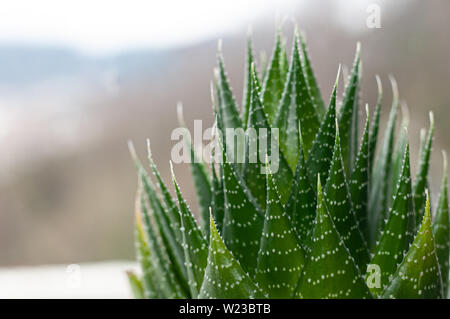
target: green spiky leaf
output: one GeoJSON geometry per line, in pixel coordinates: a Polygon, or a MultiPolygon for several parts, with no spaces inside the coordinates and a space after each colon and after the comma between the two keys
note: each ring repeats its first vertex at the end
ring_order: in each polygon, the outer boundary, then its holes
{"type": "Polygon", "coordinates": [[[280,128],[280,146],[292,170],[295,170],[298,157],[299,142],[298,137],[298,121],[300,121],[301,131],[304,144],[304,151],[307,156],[318,131],[320,125],[314,105],[313,101],[310,95],[306,81],[303,73],[298,45],[298,35],[296,31],[294,38],[294,43],[292,53],[292,59],[286,84],[283,93],[280,106],[277,113],[273,126],[280,128]]]}
{"type": "Polygon", "coordinates": [[[355,140],[357,141],[357,128],[355,118],[357,118],[358,112],[359,72],[360,74],[360,44],[358,43],[356,51],[355,58],[351,74],[345,90],[344,96],[340,110],[338,119],[338,123],[340,131],[343,160],[345,171],[347,174],[351,171],[355,155],[358,150],[354,150],[355,140]]]}
{"type": "Polygon", "coordinates": [[[145,293],[142,281],[141,280],[135,273],[131,271],[127,271],[127,276],[132,292],[132,294],[135,299],[144,299],[145,297],[145,293]]]}
{"type": "Polygon", "coordinates": [[[318,85],[313,71],[312,65],[310,61],[307,48],[306,41],[304,34],[300,34],[300,41],[303,55],[303,59],[302,61],[303,65],[303,69],[310,93],[313,99],[317,114],[319,119],[323,119],[326,113],[326,107],[324,102],[318,85]]]}
{"type": "Polygon", "coordinates": [[[298,158],[299,140],[298,128],[299,114],[297,104],[297,95],[298,67],[297,60],[294,56],[298,54],[294,44],[294,50],[292,54],[292,59],[282,97],[281,102],[274,120],[273,127],[279,128],[279,135],[280,147],[286,159],[292,170],[295,170],[295,164],[298,158]]]}
{"type": "Polygon", "coordinates": [[[380,79],[377,74],[376,78],[378,89],[378,95],[376,107],[374,113],[370,130],[369,139],[369,172],[372,173],[373,169],[373,164],[376,152],[378,136],[380,116],[381,106],[383,98],[382,84],[380,79]]]}
{"type": "Polygon", "coordinates": [[[200,221],[202,228],[203,233],[208,237],[209,235],[209,227],[207,223],[209,214],[209,209],[211,206],[212,197],[211,188],[211,183],[209,179],[209,175],[203,162],[197,158],[192,148],[192,156],[194,159],[191,163],[191,171],[196,192],[200,210],[200,221]]]}
{"type": "Polygon", "coordinates": [[[252,95],[250,111],[248,128],[246,132],[245,147],[245,153],[246,157],[243,172],[243,179],[260,206],[265,210],[266,200],[266,175],[262,174],[265,170],[264,158],[260,158],[266,154],[272,163],[277,166],[276,182],[279,188],[283,203],[286,203],[289,195],[293,177],[292,172],[282,152],[279,151],[278,137],[274,136],[262,107],[260,98],[258,92],[258,85],[255,72],[253,72],[252,81],[252,95]],[[266,141],[266,150],[263,149],[262,141],[266,141]]]}
{"type": "Polygon", "coordinates": [[[251,146],[259,145],[258,141],[263,138],[268,137],[266,132],[265,136],[259,134],[259,128],[265,129],[266,131],[269,125],[262,106],[259,94],[258,85],[256,81],[256,76],[253,66],[251,81],[251,97],[249,117],[245,138],[245,161],[242,176],[252,195],[257,201],[260,206],[264,209],[266,204],[266,191],[265,187],[266,183],[266,178],[264,174],[261,174],[261,170],[265,167],[261,160],[260,155],[256,147],[251,148],[251,146]]]}
{"type": "Polygon", "coordinates": [[[260,288],[256,285],[242,268],[238,262],[224,244],[211,217],[210,222],[210,234],[209,249],[206,268],[203,283],[200,290],[199,298],[204,299],[224,299],[231,298],[236,299],[259,298],[267,297],[260,288]]]}
{"type": "Polygon", "coordinates": [[[247,41],[247,47],[246,66],[244,82],[244,87],[242,107],[242,119],[243,127],[246,128],[247,126],[249,114],[251,100],[252,72],[252,65],[254,65],[254,61],[252,45],[250,36],[247,41]]]}
{"type": "Polygon", "coordinates": [[[409,144],[407,144],[404,157],[401,176],[393,202],[392,206],[389,212],[388,220],[381,235],[381,238],[376,247],[371,263],[379,266],[381,271],[381,287],[375,287],[371,288],[372,293],[377,295],[381,294],[382,290],[388,286],[391,276],[395,273],[397,266],[402,260],[414,238],[415,228],[415,217],[412,196],[410,166],[409,144]]]}
{"type": "MultiPolygon", "coordinates": [[[[135,239],[136,252],[137,258],[143,272],[142,277],[142,281],[143,297],[148,298],[157,298],[158,296],[157,290],[154,283],[155,279],[155,272],[152,264],[152,260],[143,227],[142,222],[142,218],[140,210],[136,209],[136,222],[135,239]]],[[[132,285],[133,293],[140,293],[134,290],[140,289],[139,284],[133,283],[132,285]]],[[[139,191],[136,200],[136,208],[139,208],[140,195],[139,191]]],[[[134,280],[130,278],[130,282],[134,280]]]]}
{"type": "Polygon", "coordinates": [[[211,187],[211,183],[207,172],[203,162],[198,162],[194,161],[191,164],[191,169],[192,173],[200,210],[200,214],[201,218],[200,220],[202,227],[203,233],[207,236],[209,236],[209,228],[207,224],[207,217],[209,214],[209,209],[211,205],[212,198],[211,187]]]}
{"type": "Polygon", "coordinates": [[[343,163],[341,150],[340,135],[338,127],[336,129],[336,138],[334,148],[332,161],[329,174],[324,192],[328,210],[339,233],[346,246],[349,250],[361,272],[364,273],[367,264],[369,260],[369,254],[367,246],[362,234],[358,226],[350,196],[349,189],[346,180],[343,163]]]}
{"type": "Polygon", "coordinates": [[[183,139],[190,153],[190,166],[199,206],[200,210],[200,222],[203,231],[206,237],[209,238],[209,209],[211,206],[212,197],[211,188],[211,182],[206,168],[202,158],[197,155],[191,142],[190,137],[187,136],[187,131],[183,116],[182,105],[178,103],[178,118],[180,126],[185,129],[185,134],[183,139]]]}
{"type": "Polygon", "coordinates": [[[402,129],[393,154],[393,158],[391,172],[391,182],[389,186],[390,188],[388,200],[388,205],[390,202],[390,198],[395,195],[399,181],[401,176],[402,164],[407,142],[408,142],[407,122],[403,121],[402,129]]]}
{"type": "Polygon", "coordinates": [[[281,203],[280,198],[271,173],[269,173],[267,179],[267,203],[264,224],[258,258],[255,279],[268,294],[270,298],[291,298],[294,292],[302,269],[304,265],[304,253],[300,245],[291,223],[281,203]]]}
{"type": "Polygon", "coordinates": [[[427,138],[425,143],[425,147],[421,149],[420,159],[419,164],[419,168],[413,187],[414,205],[416,213],[416,222],[418,225],[423,218],[425,202],[425,190],[428,185],[428,173],[430,162],[431,149],[433,141],[434,133],[434,124],[433,113],[430,113],[430,126],[427,138]]]}
{"type": "MultiPolygon", "coordinates": [[[[220,51],[221,49],[221,42],[219,42],[219,46],[218,63],[219,67],[216,73],[217,91],[219,95],[219,99],[217,117],[217,125],[224,138],[224,146],[228,153],[237,158],[232,161],[237,170],[241,171],[242,156],[244,149],[244,138],[239,138],[235,142],[234,135],[228,136],[228,132],[231,131],[231,133],[236,132],[236,130],[243,130],[243,124],[240,117],[235,99],[232,92],[225,69],[222,55],[220,51]]],[[[206,229],[208,229],[206,222],[205,224],[206,229]]]]}
{"type": "Polygon", "coordinates": [[[178,201],[181,224],[182,225],[181,229],[183,237],[183,245],[185,260],[185,265],[187,270],[188,282],[192,298],[196,298],[202,283],[208,254],[208,244],[206,239],[203,235],[182,195],[175,178],[172,165],[171,167],[172,177],[178,201]]]}
{"type": "Polygon", "coordinates": [[[265,50],[261,50],[263,51],[260,51],[260,56],[259,54],[260,60],[259,58],[260,65],[261,77],[262,81],[260,82],[264,83],[266,81],[267,71],[267,67],[268,63],[267,58],[267,54],[265,50]]]}
{"type": "Polygon", "coordinates": [[[225,215],[223,229],[223,237],[227,246],[240,263],[244,270],[252,274],[256,268],[257,254],[259,247],[263,224],[263,214],[250,194],[244,183],[235,172],[227,159],[226,152],[222,152],[223,162],[223,174],[225,201],[225,215]]]}
{"type": "Polygon", "coordinates": [[[317,174],[320,174],[321,179],[326,181],[328,177],[328,173],[333,154],[333,148],[335,140],[336,124],[336,94],[340,69],[339,67],[337,78],[331,95],[330,102],[325,118],[322,122],[318,133],[314,141],[306,162],[306,165],[308,169],[308,177],[312,186],[316,183],[317,174]]]}
{"type": "Polygon", "coordinates": [[[130,149],[133,157],[134,157],[143,191],[141,196],[143,202],[151,208],[154,223],[149,225],[149,229],[153,229],[152,232],[160,242],[161,255],[165,257],[170,265],[170,270],[174,278],[174,282],[179,286],[183,293],[187,293],[189,289],[186,281],[187,279],[187,273],[184,264],[184,254],[181,246],[177,239],[175,234],[170,225],[170,221],[166,212],[155,190],[155,188],[148,177],[146,172],[138,160],[132,147],[130,149]]]}
{"type": "Polygon", "coordinates": [[[392,281],[383,293],[383,298],[405,298],[407,299],[420,298],[434,299],[443,297],[442,283],[438,260],[436,254],[431,222],[431,217],[428,197],[424,217],[422,223],[415,239],[393,277],[392,281]]]}
{"type": "Polygon", "coordinates": [[[220,179],[217,175],[216,170],[212,164],[212,197],[211,208],[213,217],[216,221],[217,227],[222,234],[223,228],[224,216],[225,212],[224,201],[224,183],[221,177],[223,174],[223,169],[221,164],[219,162],[219,173],[220,179]]]}
{"type": "Polygon", "coordinates": [[[289,199],[285,207],[285,209],[297,234],[302,246],[306,247],[310,247],[311,241],[311,233],[313,228],[313,224],[316,213],[316,200],[314,191],[309,182],[307,172],[301,139],[300,137],[300,143],[301,147],[299,151],[300,155],[298,161],[292,189],[289,199]]]}
{"type": "Polygon", "coordinates": [[[376,164],[372,172],[372,179],[370,187],[369,208],[369,217],[373,226],[370,238],[369,246],[374,247],[381,231],[384,227],[384,222],[387,216],[388,208],[388,197],[391,168],[392,168],[392,157],[394,145],[394,136],[398,105],[398,92],[395,80],[391,77],[391,82],[393,90],[393,100],[388,122],[385,132],[381,150],[377,158],[376,164]]]}
{"type": "Polygon", "coordinates": [[[275,47],[272,56],[264,81],[262,91],[262,100],[264,108],[264,112],[266,113],[269,124],[274,121],[281,98],[284,86],[283,70],[280,62],[281,52],[282,48],[280,31],[277,30],[275,47]]]}
{"type": "Polygon", "coordinates": [[[449,284],[449,261],[450,239],[449,208],[447,178],[447,164],[446,153],[443,151],[444,162],[444,166],[441,190],[435,215],[433,222],[433,231],[435,238],[436,253],[439,261],[443,284],[444,296],[447,296],[449,284]]]}
{"type": "Polygon", "coordinates": [[[148,158],[153,174],[156,178],[158,187],[161,192],[163,201],[165,205],[165,214],[168,218],[170,222],[170,227],[174,233],[176,241],[181,247],[182,241],[182,235],[180,230],[181,226],[180,216],[179,215],[177,206],[174,199],[165,184],[153,160],[152,155],[150,144],[150,140],[147,140],[147,144],[148,158]]]}
{"type": "Polygon", "coordinates": [[[357,223],[358,221],[359,228],[365,239],[367,242],[369,236],[368,210],[367,206],[369,187],[369,115],[367,109],[367,117],[365,127],[361,144],[349,182],[349,189],[357,223]]]}
{"type": "Polygon", "coordinates": [[[289,64],[287,55],[286,42],[284,37],[283,37],[281,42],[280,57],[279,59],[281,79],[284,81],[285,81],[288,73],[289,68],[289,64]]]}
{"type": "Polygon", "coordinates": [[[218,84],[220,96],[219,97],[220,101],[219,105],[220,109],[220,114],[222,115],[223,127],[224,129],[229,128],[235,128],[242,127],[242,123],[239,114],[235,98],[234,97],[228,79],[223,60],[221,53],[219,53],[218,58],[218,84]]]}
{"type": "Polygon", "coordinates": [[[319,176],[317,190],[317,212],[314,227],[311,250],[299,282],[296,294],[297,298],[317,299],[322,298],[371,298],[371,295],[352,256],[346,247],[337,230],[329,213],[323,196],[319,176]]]}
{"type": "Polygon", "coordinates": [[[140,200],[138,209],[144,220],[144,227],[148,240],[149,249],[152,253],[151,261],[154,271],[154,275],[153,277],[155,285],[155,289],[159,297],[164,298],[185,298],[186,296],[175,277],[172,264],[167,254],[161,241],[158,237],[158,229],[155,224],[151,219],[148,208],[143,196],[139,196],[140,200]]]}
{"type": "Polygon", "coordinates": [[[139,175],[136,211],[136,252],[142,271],[139,275],[129,274],[130,285],[137,298],[305,298],[442,297],[448,289],[450,242],[446,170],[432,229],[428,195],[425,215],[419,232],[415,237],[417,218],[422,215],[425,190],[430,182],[427,177],[434,129],[433,121],[427,138],[425,131],[421,134],[419,169],[415,183],[411,186],[410,160],[405,108],[402,103],[403,124],[397,139],[395,126],[398,109],[398,94],[396,84],[392,77],[393,101],[381,148],[376,157],[381,114],[382,86],[377,75],[378,99],[371,124],[368,109],[363,135],[359,140],[359,91],[362,71],[358,46],[354,65],[346,87],[338,118],[336,112],[337,79],[327,109],[323,103],[303,39],[295,31],[291,59],[288,63],[284,38],[277,29],[276,45],[268,68],[263,66],[262,89],[257,75],[250,39],[248,43],[246,71],[241,113],[233,96],[219,47],[218,66],[215,75],[218,100],[211,84],[211,96],[215,119],[213,139],[203,153],[210,151],[213,160],[210,170],[197,160],[191,140],[185,138],[191,158],[194,184],[200,204],[198,212],[191,212],[174,180],[177,203],[162,180],[149,152],[150,166],[157,181],[154,185],[131,147],[139,175]],[[368,240],[373,256],[371,264],[367,265],[369,259],[368,240]],[[319,180],[326,181],[323,194],[319,180]]]}

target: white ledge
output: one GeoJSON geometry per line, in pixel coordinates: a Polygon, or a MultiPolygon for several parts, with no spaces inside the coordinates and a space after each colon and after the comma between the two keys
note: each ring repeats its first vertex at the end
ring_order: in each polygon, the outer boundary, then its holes
{"type": "Polygon", "coordinates": [[[57,265],[53,265],[22,267],[0,268],[0,299],[15,298],[128,298],[132,297],[126,274],[126,270],[137,270],[137,263],[120,261],[109,261],[111,262],[88,263],[57,265]]]}

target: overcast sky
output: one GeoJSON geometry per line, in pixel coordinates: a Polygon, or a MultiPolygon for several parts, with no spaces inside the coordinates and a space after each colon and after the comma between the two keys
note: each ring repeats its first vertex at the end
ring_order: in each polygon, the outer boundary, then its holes
{"type": "Polygon", "coordinates": [[[145,47],[163,47],[181,45],[215,35],[227,32],[248,23],[264,14],[275,14],[278,10],[282,15],[300,5],[298,0],[194,0],[163,0],[159,1],[149,0],[75,0],[71,1],[61,0],[2,0],[0,7],[0,42],[51,44],[63,44],[75,47],[87,53],[98,54],[132,48],[145,47]]]}

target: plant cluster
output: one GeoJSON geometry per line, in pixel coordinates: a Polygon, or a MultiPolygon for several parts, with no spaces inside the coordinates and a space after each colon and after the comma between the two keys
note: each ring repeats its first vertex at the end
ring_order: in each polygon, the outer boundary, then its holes
{"type": "MultiPolygon", "coordinates": [[[[222,55],[219,51],[213,105],[217,129],[223,131],[229,128],[278,128],[279,170],[273,173],[264,161],[248,162],[250,136],[245,138],[246,162],[234,163],[228,159],[230,141],[220,135],[217,151],[221,160],[208,165],[201,161],[192,161],[191,168],[199,205],[197,220],[184,199],[172,171],[175,197],[171,193],[159,174],[149,150],[149,168],[154,176],[150,177],[133,152],[139,175],[139,182],[136,206],[136,248],[142,274],[128,273],[135,297],[150,298],[443,298],[447,296],[449,278],[449,223],[446,162],[444,152],[444,172],[438,203],[432,215],[427,189],[429,181],[428,175],[434,128],[432,115],[428,134],[422,134],[418,169],[415,179],[411,178],[410,153],[405,112],[400,130],[397,123],[399,108],[397,87],[392,77],[393,99],[389,117],[383,138],[378,142],[382,101],[382,86],[378,77],[378,100],[370,120],[367,106],[364,125],[359,129],[361,68],[359,44],[340,105],[337,110],[337,79],[326,107],[314,75],[304,37],[295,32],[290,60],[287,56],[281,32],[277,32],[275,45],[270,62],[258,75],[250,39],[248,43],[242,106],[240,110],[231,90],[222,55]],[[260,174],[262,167],[267,169],[266,174],[260,174]]],[[[192,158],[196,156],[193,147],[189,145],[192,158]]]]}

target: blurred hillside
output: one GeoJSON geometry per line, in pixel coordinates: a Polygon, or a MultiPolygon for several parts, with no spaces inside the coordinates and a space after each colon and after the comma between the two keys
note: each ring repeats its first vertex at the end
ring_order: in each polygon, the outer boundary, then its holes
{"type": "MultiPolygon", "coordinates": [[[[114,56],[98,57],[84,56],[69,48],[55,47],[26,47],[14,44],[0,46],[0,144],[3,148],[0,164],[0,265],[67,263],[134,257],[133,234],[134,197],[136,189],[136,174],[127,149],[127,140],[133,140],[141,158],[145,159],[146,137],[150,138],[157,165],[168,183],[168,163],[173,142],[169,139],[172,129],[178,126],[176,118],[176,102],[183,101],[186,122],[191,127],[194,119],[204,119],[204,128],[212,124],[209,87],[216,61],[217,39],[209,39],[191,46],[164,51],[129,51],[114,56]]],[[[366,5],[355,5],[352,10],[342,11],[338,1],[310,1],[308,6],[292,13],[300,28],[306,31],[309,48],[324,99],[328,101],[339,63],[351,66],[357,40],[362,42],[363,80],[361,106],[368,102],[372,110],[376,97],[375,73],[383,79],[385,95],[383,109],[385,118],[392,100],[387,74],[393,74],[398,81],[401,98],[408,103],[411,121],[409,131],[412,153],[416,159],[420,128],[428,126],[428,110],[435,113],[436,135],[432,160],[432,192],[436,193],[441,177],[441,149],[450,150],[450,128],[447,124],[450,113],[450,40],[448,33],[450,6],[449,1],[378,1],[382,6],[381,29],[366,28],[366,5]]],[[[241,102],[246,38],[246,29],[242,28],[222,39],[225,60],[236,98],[241,102]]],[[[269,57],[274,34],[274,19],[270,15],[252,26],[255,51],[265,50],[269,57]]],[[[188,166],[178,165],[175,170],[185,196],[195,211],[196,204],[188,166]]],[[[283,26],[290,51],[293,23],[289,18],[283,26]]]]}

